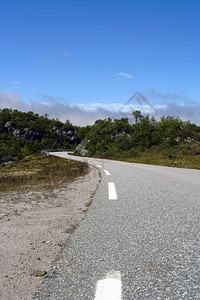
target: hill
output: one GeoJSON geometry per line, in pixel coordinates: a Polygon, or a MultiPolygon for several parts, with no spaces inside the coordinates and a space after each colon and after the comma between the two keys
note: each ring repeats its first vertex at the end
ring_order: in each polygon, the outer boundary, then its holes
{"type": "Polygon", "coordinates": [[[0,160],[5,160],[11,158],[20,159],[26,156],[34,153],[39,151],[43,149],[54,149],[58,148],[67,149],[72,149],[81,142],[80,141],[75,125],[74,126],[67,120],[64,124],[57,119],[50,120],[47,115],[41,116],[32,112],[21,112],[17,110],[7,109],[2,109],[0,112],[0,160]]]}
{"type": "Polygon", "coordinates": [[[191,121],[184,122],[178,118],[169,117],[162,117],[158,122],[154,117],[150,118],[148,115],[143,116],[140,111],[135,111],[134,110],[132,124],[128,118],[124,118],[113,120],[109,119],[103,120],[97,120],[93,126],[88,126],[79,130],[79,136],[82,142],[76,149],[76,153],[84,155],[110,159],[116,159],[134,162],[191,168],[196,168],[200,169],[200,127],[190,122],[191,121]]]}
{"type": "Polygon", "coordinates": [[[68,120],[64,123],[56,119],[49,119],[47,115],[41,116],[30,111],[26,113],[10,109],[0,110],[0,160],[4,161],[12,159],[19,159],[44,149],[73,149],[75,154],[111,159],[118,159],[136,162],[157,164],[170,166],[200,168],[200,127],[188,121],[184,122],[178,118],[169,117],[162,117],[159,121],[153,117],[151,118],[147,115],[142,115],[140,111],[134,111],[132,115],[133,119],[123,118],[113,120],[109,118],[104,120],[97,120],[94,125],[83,127],[74,126],[68,120]]]}

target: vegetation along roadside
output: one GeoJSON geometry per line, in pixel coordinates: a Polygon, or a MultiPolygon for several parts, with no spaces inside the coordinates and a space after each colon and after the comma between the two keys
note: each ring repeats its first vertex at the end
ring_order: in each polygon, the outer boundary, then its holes
{"type": "MultiPolygon", "coordinates": [[[[149,116],[148,114],[144,115],[138,110],[133,112],[131,118],[97,120],[94,124],[83,127],[72,125],[68,120],[64,123],[57,119],[50,119],[47,115],[41,116],[30,111],[27,113],[5,108],[0,111],[0,164],[4,164],[9,161],[15,160],[19,161],[30,155],[34,155],[44,149],[68,149],[73,150],[75,155],[120,160],[132,162],[152,164],[176,167],[200,169],[200,126],[194,124],[189,121],[183,121],[179,118],[169,117],[161,117],[159,120],[149,116]]],[[[29,169],[29,175],[31,179],[33,175],[29,169]]]]}
{"type": "Polygon", "coordinates": [[[34,154],[14,163],[8,164],[0,167],[0,192],[10,191],[12,190],[33,188],[33,186],[38,189],[44,188],[52,189],[58,186],[74,180],[80,176],[85,175],[88,171],[88,166],[83,163],[56,157],[52,156],[48,156],[38,153],[40,154],[34,154]]]}

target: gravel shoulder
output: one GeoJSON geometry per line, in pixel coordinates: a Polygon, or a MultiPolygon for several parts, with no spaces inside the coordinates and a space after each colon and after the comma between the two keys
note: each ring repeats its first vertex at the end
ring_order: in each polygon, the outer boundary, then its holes
{"type": "Polygon", "coordinates": [[[19,191],[0,195],[0,262],[1,266],[0,279],[0,299],[4,300],[31,299],[35,291],[42,281],[45,276],[51,269],[52,263],[66,244],[69,237],[73,232],[80,221],[84,216],[91,202],[100,180],[100,175],[96,168],[89,166],[89,173],[83,176],[78,178],[75,182],[69,183],[53,190],[46,190],[44,186],[28,191],[19,191]]]}

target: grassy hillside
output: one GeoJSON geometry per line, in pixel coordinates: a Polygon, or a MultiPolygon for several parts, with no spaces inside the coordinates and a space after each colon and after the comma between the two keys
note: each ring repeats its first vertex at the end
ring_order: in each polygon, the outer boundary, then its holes
{"type": "Polygon", "coordinates": [[[64,183],[75,180],[78,177],[87,173],[88,171],[88,167],[86,164],[52,156],[47,156],[43,154],[36,154],[28,157],[18,162],[0,167],[0,192],[2,192],[24,188],[24,189],[34,185],[38,188],[53,188],[64,183]]]}
{"type": "Polygon", "coordinates": [[[0,160],[10,157],[17,159],[21,159],[28,155],[33,154],[43,149],[54,149],[58,148],[67,149],[72,149],[80,142],[76,128],[68,120],[64,123],[60,122],[59,120],[49,119],[47,115],[41,116],[32,112],[31,111],[27,113],[9,109],[0,110],[0,160]]]}
{"type": "Polygon", "coordinates": [[[28,156],[39,152],[43,149],[73,149],[75,154],[96,157],[129,161],[134,162],[200,169],[200,164],[199,160],[200,154],[200,126],[193,124],[189,121],[183,122],[181,119],[168,116],[157,120],[153,117],[151,118],[147,115],[142,115],[140,111],[134,111],[132,115],[132,120],[128,119],[129,118],[97,120],[93,126],[80,127],[72,125],[67,119],[64,124],[57,119],[49,119],[47,115],[41,116],[32,112],[25,113],[16,110],[4,109],[0,111],[0,162],[11,158],[20,160],[28,156]]]}
{"type": "MultiPolygon", "coordinates": [[[[198,154],[192,154],[192,152],[187,148],[191,149],[189,145],[180,145],[161,151],[158,147],[156,148],[149,149],[141,152],[136,155],[134,155],[131,157],[126,157],[126,154],[116,159],[129,162],[131,162],[146,164],[150,164],[164,166],[183,168],[194,169],[199,169],[200,171],[200,155],[198,154]],[[184,148],[186,148],[186,151],[183,151],[184,148]]],[[[199,145],[198,146],[200,149],[199,145]]]]}
{"type": "MultiPolygon", "coordinates": [[[[144,163],[169,166],[200,169],[200,127],[190,122],[191,121],[184,122],[178,118],[164,117],[158,121],[148,116],[149,115],[143,116],[140,111],[135,111],[133,114],[133,121],[132,125],[126,117],[119,120],[113,120],[109,119],[96,121],[94,125],[81,128],[79,132],[81,138],[85,140],[85,155],[103,158],[122,160],[132,162],[144,163]]],[[[76,154],[80,154],[80,151],[76,151],[76,154]]]]}

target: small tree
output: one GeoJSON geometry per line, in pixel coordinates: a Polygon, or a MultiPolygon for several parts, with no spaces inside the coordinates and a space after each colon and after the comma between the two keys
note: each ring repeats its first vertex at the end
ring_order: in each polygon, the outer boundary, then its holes
{"type": "Polygon", "coordinates": [[[141,121],[143,117],[141,113],[141,111],[137,110],[136,110],[132,112],[132,114],[135,120],[135,124],[136,124],[140,121],[141,121]]]}

